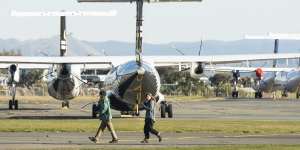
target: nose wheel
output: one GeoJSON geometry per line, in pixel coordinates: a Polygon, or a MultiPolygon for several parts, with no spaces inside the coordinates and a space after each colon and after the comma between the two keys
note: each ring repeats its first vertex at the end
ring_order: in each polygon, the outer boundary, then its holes
{"type": "Polygon", "coordinates": [[[18,100],[9,100],[9,110],[18,110],[18,100]]]}
{"type": "Polygon", "coordinates": [[[239,92],[237,91],[233,91],[232,94],[232,98],[238,98],[239,94],[239,92]]]}
{"type": "Polygon", "coordinates": [[[9,107],[9,110],[18,110],[19,106],[18,108],[19,104],[18,106],[18,100],[15,99],[16,95],[16,84],[13,82],[10,88],[10,91],[12,98],[13,99],[9,100],[9,105],[8,103],[9,107]]]}
{"type": "Polygon", "coordinates": [[[69,108],[69,102],[68,101],[64,101],[63,103],[62,101],[62,108],[69,108]]]}
{"type": "Polygon", "coordinates": [[[257,98],[261,99],[263,96],[262,92],[260,91],[256,92],[255,93],[255,98],[257,98]]]}
{"type": "Polygon", "coordinates": [[[238,89],[238,82],[240,78],[240,74],[239,70],[233,70],[232,73],[233,78],[232,83],[233,85],[232,98],[238,98],[239,94],[238,89]]]}

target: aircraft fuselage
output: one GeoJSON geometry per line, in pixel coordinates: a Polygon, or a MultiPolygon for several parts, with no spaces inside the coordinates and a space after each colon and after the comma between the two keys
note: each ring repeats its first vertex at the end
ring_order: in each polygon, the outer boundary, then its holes
{"type": "Polygon", "coordinates": [[[79,95],[80,90],[79,85],[80,81],[74,76],[75,71],[72,70],[73,67],[69,64],[60,64],[62,65],[58,65],[51,69],[55,72],[54,73],[49,75],[50,76],[50,80],[48,82],[48,91],[49,95],[58,100],[66,101],[70,100],[79,95]]]}
{"type": "Polygon", "coordinates": [[[143,110],[143,103],[147,92],[151,93],[159,99],[160,84],[160,80],[159,75],[156,69],[150,64],[146,62],[142,62],[140,67],[135,61],[130,61],[126,63],[116,67],[111,70],[108,74],[105,80],[104,84],[104,88],[109,92],[109,96],[111,103],[111,107],[116,110],[123,111],[134,111],[137,105],[139,110],[143,110]]]}

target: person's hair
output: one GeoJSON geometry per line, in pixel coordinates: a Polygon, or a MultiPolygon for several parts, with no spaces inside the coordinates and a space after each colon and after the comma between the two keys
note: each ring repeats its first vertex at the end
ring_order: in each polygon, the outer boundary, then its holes
{"type": "Polygon", "coordinates": [[[151,94],[153,93],[148,92],[150,93],[146,93],[146,96],[150,96],[152,98],[149,100],[153,100],[156,101],[155,97],[151,94]]]}
{"type": "Polygon", "coordinates": [[[152,93],[148,92],[150,93],[146,93],[146,96],[148,96],[152,97],[152,93]]]}
{"type": "Polygon", "coordinates": [[[106,91],[102,90],[100,90],[99,95],[102,96],[106,96],[106,91]]]}

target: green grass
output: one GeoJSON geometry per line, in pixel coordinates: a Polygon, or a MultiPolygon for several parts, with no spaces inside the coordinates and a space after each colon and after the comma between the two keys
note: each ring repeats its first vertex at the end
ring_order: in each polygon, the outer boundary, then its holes
{"type": "MultiPolygon", "coordinates": [[[[234,134],[289,134],[300,133],[300,121],[247,121],[217,120],[218,121],[210,120],[157,120],[155,127],[159,130],[163,132],[196,132],[211,133],[234,134]]],[[[99,122],[98,120],[15,120],[5,119],[0,121],[0,132],[94,132],[98,126],[99,122]]],[[[134,131],[141,132],[143,128],[143,119],[131,118],[133,119],[113,119],[114,125],[117,131],[134,131]]]]}
{"type": "MultiPolygon", "coordinates": [[[[170,150],[298,150],[300,149],[300,145],[210,145],[206,146],[188,147],[177,147],[171,146],[166,148],[158,147],[154,147],[134,148],[130,148],[132,149],[126,148],[120,148],[118,149],[127,150],[170,150]]],[[[103,150],[117,150],[117,148],[105,147],[101,147],[97,148],[55,148],[55,150],[79,150],[94,150],[98,149],[103,150]]]]}

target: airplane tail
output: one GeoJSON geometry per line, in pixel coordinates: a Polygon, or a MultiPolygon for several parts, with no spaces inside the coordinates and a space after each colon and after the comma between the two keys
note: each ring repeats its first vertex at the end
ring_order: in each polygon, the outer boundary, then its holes
{"type": "MultiPolygon", "coordinates": [[[[254,35],[256,36],[250,35],[245,35],[245,39],[269,39],[274,40],[274,54],[277,54],[278,53],[279,45],[279,40],[300,40],[300,34],[292,33],[269,33],[266,35],[254,35]]],[[[277,60],[273,60],[273,67],[276,67],[277,65],[277,60]]]]}
{"type": "Polygon", "coordinates": [[[66,56],[67,50],[67,40],[66,33],[67,35],[66,30],[66,17],[64,16],[60,16],[60,56],[66,56]]]}

